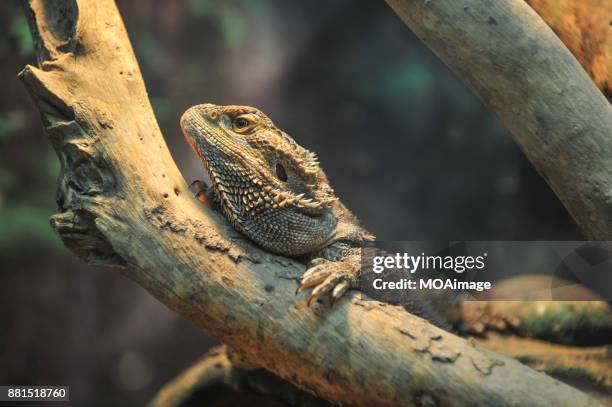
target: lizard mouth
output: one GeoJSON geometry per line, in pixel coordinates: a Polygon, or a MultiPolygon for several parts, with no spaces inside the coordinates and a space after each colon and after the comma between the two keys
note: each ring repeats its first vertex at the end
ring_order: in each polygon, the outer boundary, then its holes
{"type": "Polygon", "coordinates": [[[198,120],[191,111],[193,109],[189,109],[181,118],[181,129],[185,139],[193,151],[200,157],[201,161],[204,165],[205,169],[201,180],[198,181],[202,182],[208,190],[213,187],[214,183],[210,175],[209,162],[208,157],[206,157],[206,153],[203,148],[199,148],[196,144],[196,137],[201,137],[193,127],[194,126],[193,122],[198,120]]]}

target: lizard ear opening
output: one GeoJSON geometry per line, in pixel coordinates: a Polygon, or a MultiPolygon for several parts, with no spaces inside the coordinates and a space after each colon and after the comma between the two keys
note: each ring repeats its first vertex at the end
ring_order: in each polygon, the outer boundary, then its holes
{"type": "Polygon", "coordinates": [[[287,175],[286,171],[282,164],[278,163],[277,162],[275,170],[277,178],[281,181],[286,182],[288,178],[287,175]]]}

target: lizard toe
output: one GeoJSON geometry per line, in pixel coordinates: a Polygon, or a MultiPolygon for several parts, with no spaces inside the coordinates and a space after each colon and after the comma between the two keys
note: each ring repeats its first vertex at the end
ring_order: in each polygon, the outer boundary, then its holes
{"type": "Polygon", "coordinates": [[[298,294],[305,288],[311,287],[316,285],[324,281],[330,276],[330,271],[325,265],[321,264],[307,270],[302,276],[299,281],[299,285],[295,293],[298,294]]]}
{"type": "Polygon", "coordinates": [[[313,267],[308,269],[301,278],[296,294],[300,292],[305,288],[314,287],[308,299],[308,306],[321,297],[328,294],[334,302],[343,296],[344,293],[349,289],[357,286],[359,265],[349,262],[335,262],[327,261],[319,262],[313,267]]]}
{"type": "Polygon", "coordinates": [[[315,287],[312,291],[308,299],[307,305],[309,306],[315,301],[323,295],[327,294],[332,293],[336,286],[342,282],[345,276],[340,274],[331,274],[320,284],[315,287]]]}
{"type": "Polygon", "coordinates": [[[331,295],[332,295],[332,301],[336,302],[335,301],[342,297],[342,296],[350,287],[350,283],[347,281],[342,281],[334,287],[334,288],[331,295]]]}

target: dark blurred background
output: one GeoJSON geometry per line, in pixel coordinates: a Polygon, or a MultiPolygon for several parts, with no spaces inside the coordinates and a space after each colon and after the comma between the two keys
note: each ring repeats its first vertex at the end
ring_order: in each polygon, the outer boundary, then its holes
{"type": "MultiPolygon", "coordinates": [[[[143,73],[155,112],[172,153],[188,182],[202,176],[202,167],[183,140],[177,123],[182,112],[191,105],[204,102],[257,105],[300,143],[316,152],[339,196],[380,240],[454,239],[465,240],[561,240],[582,238],[572,220],[490,111],[410,32],[383,1],[213,0],[172,1],[132,0],[118,3],[143,73]]],[[[0,73],[2,80],[0,107],[0,384],[69,384],[75,406],[144,405],[161,385],[178,374],[215,342],[204,333],[163,306],[141,288],[111,270],[87,266],[67,251],[49,226],[48,217],[56,211],[54,199],[59,163],[42,131],[38,113],[16,76],[25,64],[35,63],[31,38],[18,2],[0,1],[0,73]]]]}

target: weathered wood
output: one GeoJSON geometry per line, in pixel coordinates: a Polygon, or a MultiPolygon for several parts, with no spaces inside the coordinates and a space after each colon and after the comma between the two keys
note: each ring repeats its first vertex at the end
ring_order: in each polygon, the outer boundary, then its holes
{"type": "Polygon", "coordinates": [[[192,197],[166,146],[150,106],[140,72],[116,6],[112,0],[29,0],[25,4],[37,50],[40,68],[27,66],[20,75],[41,112],[46,132],[58,154],[62,165],[58,195],[59,212],[51,221],[66,245],[88,262],[119,267],[123,274],[149,290],[154,296],[254,362],[313,393],[336,402],[351,405],[487,405],[504,406],[593,405],[593,400],[575,389],[520,364],[516,360],[482,349],[405,312],[402,308],[363,299],[358,293],[351,293],[331,310],[325,306],[305,307],[306,293],[295,297],[296,278],[305,268],[297,262],[269,254],[251,245],[218,216],[192,197]]]}
{"type": "Polygon", "coordinates": [[[214,405],[216,400],[214,395],[215,389],[224,388],[231,389],[233,384],[234,368],[230,360],[222,347],[215,347],[180,375],[168,383],[164,385],[149,404],[150,407],[177,407],[189,405],[193,405],[193,400],[200,392],[205,391],[209,392],[207,402],[210,405],[214,405]]]}
{"type": "Polygon", "coordinates": [[[485,338],[474,339],[478,344],[486,348],[512,357],[540,371],[555,375],[586,381],[591,385],[596,387],[602,392],[612,392],[612,356],[607,346],[591,347],[573,347],[555,344],[539,340],[494,334],[489,333],[485,338]]]}
{"type": "Polygon", "coordinates": [[[592,346],[609,344],[612,333],[612,306],[591,290],[566,279],[541,275],[524,275],[506,279],[497,283],[493,289],[481,295],[479,301],[463,301],[448,311],[447,319],[456,326],[466,335],[484,335],[489,331],[511,333],[519,336],[576,346],[592,346]]]}
{"type": "MultiPolygon", "coordinates": [[[[245,370],[238,367],[228,355],[227,349],[223,346],[219,346],[212,349],[183,373],[162,387],[154,398],[149,404],[150,407],[177,407],[199,405],[214,405],[218,402],[225,405],[230,405],[227,400],[228,394],[237,393],[245,395],[251,399],[260,398],[267,401],[274,400],[284,405],[295,407],[330,407],[330,403],[323,399],[315,397],[298,389],[290,383],[263,369],[245,370]]],[[[254,399],[254,404],[259,404],[254,399]]]]}
{"type": "Polygon", "coordinates": [[[523,0],[486,1],[478,0],[386,0],[409,28],[480,97],[485,105],[492,109],[588,237],[595,240],[612,240],[612,106],[594,84],[575,58],[546,24],[523,0]]]}
{"type": "MultiPolygon", "coordinates": [[[[477,323],[484,324],[480,333],[477,329],[469,333],[482,334],[489,330],[495,330],[503,332],[511,332],[521,336],[539,339],[563,344],[583,346],[588,345],[605,345],[612,336],[612,312],[608,303],[600,301],[466,301],[461,304],[458,319],[470,325],[477,323]],[[507,321],[498,329],[491,329],[485,325],[490,321],[507,321]]],[[[497,328],[493,322],[493,328],[497,328]]]]}

